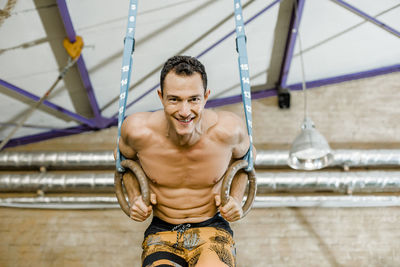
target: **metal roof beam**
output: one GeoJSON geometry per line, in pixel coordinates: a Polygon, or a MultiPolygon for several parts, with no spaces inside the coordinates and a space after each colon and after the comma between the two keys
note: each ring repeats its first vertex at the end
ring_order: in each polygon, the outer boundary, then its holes
{"type": "MultiPolygon", "coordinates": [[[[287,80],[293,56],[299,28],[300,22],[302,16],[305,0],[293,0],[298,2],[292,5],[292,10],[290,20],[290,25],[288,29],[287,36],[287,40],[285,46],[285,50],[283,58],[283,61],[281,65],[281,69],[277,83],[278,87],[284,88],[287,87],[287,80]],[[297,4],[297,9],[296,7],[297,4]]],[[[294,1],[289,0],[292,2],[294,1]]]]}
{"type": "MultiPolygon", "coordinates": [[[[49,52],[53,54],[58,71],[62,70],[67,64],[69,57],[66,50],[63,46],[63,42],[65,29],[62,19],[58,11],[58,8],[55,0],[51,0],[55,3],[49,8],[41,8],[43,5],[42,0],[32,0],[36,7],[36,11],[42,23],[43,29],[46,35],[46,41],[50,48],[49,52]],[[61,38],[59,37],[61,32],[61,38]]],[[[64,87],[66,88],[75,110],[79,114],[88,118],[95,117],[88,98],[79,73],[78,67],[75,65],[68,70],[68,74],[63,79],[64,87]]]]}
{"type": "MultiPolygon", "coordinates": [[[[96,123],[92,120],[84,117],[78,114],[72,112],[47,100],[44,100],[43,105],[48,107],[49,108],[58,112],[60,112],[66,115],[72,119],[87,125],[91,127],[95,127],[96,123]]],[[[25,97],[34,101],[37,102],[41,99],[37,96],[27,91],[7,82],[1,79],[0,80],[0,85],[7,89],[25,97]]]]}
{"type": "Polygon", "coordinates": [[[274,43],[272,48],[270,61],[267,70],[267,80],[265,85],[260,85],[253,88],[256,91],[277,86],[282,78],[282,71],[285,60],[286,52],[288,44],[288,39],[291,34],[292,13],[294,8],[293,4],[293,0],[284,0],[280,3],[277,20],[275,27],[274,34],[274,43]]]}
{"type": "Polygon", "coordinates": [[[66,129],[57,129],[37,134],[12,139],[6,144],[4,148],[11,147],[19,146],[42,141],[58,137],[68,136],[85,132],[92,131],[93,129],[85,125],[80,125],[80,126],[68,128],[66,129]]]}
{"type": "MultiPolygon", "coordinates": [[[[90,79],[83,56],[82,54],[77,62],[77,65],[83,85],[86,90],[87,96],[95,118],[94,119],[100,128],[105,126],[107,119],[102,118],[101,114],[90,79]]],[[[76,40],[76,35],[70,15],[68,9],[67,5],[65,0],[57,0],[58,7],[69,41],[73,44],[76,40]]]]}
{"type": "Polygon", "coordinates": [[[400,38],[400,32],[391,27],[375,18],[360,10],[344,1],[340,0],[330,0],[332,1],[348,10],[366,20],[374,24],[392,34],[399,38],[400,38]]]}
{"type": "MultiPolygon", "coordinates": [[[[400,64],[395,64],[397,65],[388,66],[360,72],[332,77],[306,82],[307,89],[343,82],[354,80],[382,75],[400,71],[400,64]]],[[[207,101],[206,107],[210,108],[222,106],[230,104],[240,103],[242,100],[241,95],[232,96],[218,99],[212,99],[207,101]]],[[[278,87],[273,87],[262,91],[252,92],[252,100],[276,96],[278,87]]],[[[302,83],[296,83],[298,84],[286,85],[291,90],[302,90],[302,83]]]]}

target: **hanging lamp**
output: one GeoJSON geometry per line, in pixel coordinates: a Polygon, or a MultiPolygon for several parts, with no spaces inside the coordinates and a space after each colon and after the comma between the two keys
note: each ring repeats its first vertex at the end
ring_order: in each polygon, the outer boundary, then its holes
{"type": "Polygon", "coordinates": [[[300,133],[295,139],[291,146],[289,153],[288,164],[291,168],[295,169],[304,170],[315,170],[323,168],[329,165],[333,160],[333,155],[331,151],[330,147],[324,136],[317,131],[313,122],[310,118],[306,116],[303,122],[300,133]]]}
{"type": "MultiPolygon", "coordinates": [[[[301,170],[317,170],[329,166],[333,160],[333,155],[330,147],[323,135],[318,132],[312,120],[308,115],[307,104],[307,96],[306,89],[304,65],[301,40],[299,31],[297,28],[297,34],[299,42],[301,67],[302,73],[302,89],[304,97],[304,121],[303,121],[300,134],[296,137],[290,148],[288,160],[288,164],[291,168],[301,170]]],[[[294,0],[296,15],[296,19],[298,19],[297,12],[297,1],[294,0]]]]}

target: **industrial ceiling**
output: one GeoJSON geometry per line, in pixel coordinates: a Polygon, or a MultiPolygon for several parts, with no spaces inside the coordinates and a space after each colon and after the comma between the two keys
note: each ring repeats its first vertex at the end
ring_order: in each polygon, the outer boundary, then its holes
{"type": "MultiPolygon", "coordinates": [[[[116,126],[124,37],[126,29],[129,1],[79,0],[0,0],[0,94],[0,139],[8,141],[5,148],[73,134],[116,126]],[[62,72],[68,63],[69,56],[63,45],[66,39],[72,46],[81,37],[84,44],[81,55],[77,61],[66,73],[62,72]],[[55,83],[56,85],[43,102],[38,102],[55,83]],[[57,82],[61,73],[64,78],[57,82]]],[[[279,88],[300,91],[302,82],[299,42],[301,39],[305,78],[307,88],[400,71],[400,2],[396,0],[295,0],[249,0],[242,2],[246,30],[253,99],[276,96],[279,88]]],[[[208,106],[213,107],[240,102],[240,86],[234,35],[233,0],[172,0],[166,1],[146,0],[138,2],[138,14],[136,28],[136,40],[127,114],[142,111],[153,111],[162,107],[155,93],[159,82],[159,72],[165,60],[174,55],[183,54],[197,57],[205,64],[208,73],[211,96],[208,106]]]]}

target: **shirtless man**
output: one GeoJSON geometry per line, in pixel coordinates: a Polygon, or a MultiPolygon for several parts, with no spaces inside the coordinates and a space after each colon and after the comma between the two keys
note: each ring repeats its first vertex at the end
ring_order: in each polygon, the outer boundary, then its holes
{"type": "Polygon", "coordinates": [[[153,219],[145,234],[143,243],[142,266],[235,266],[235,250],[232,231],[228,223],[240,219],[242,215],[241,203],[248,177],[243,171],[239,171],[232,184],[230,200],[222,207],[220,194],[223,175],[231,162],[244,156],[249,148],[249,138],[243,121],[233,113],[222,111],[218,112],[204,109],[211,90],[207,89],[207,76],[203,65],[195,58],[184,56],[174,56],[166,62],[161,73],[159,96],[164,109],[154,112],[135,113],[125,119],[122,126],[119,147],[121,153],[127,158],[139,161],[149,180],[151,206],[146,206],[140,194],[139,185],[130,172],[124,175],[124,182],[131,205],[131,218],[136,221],[144,221],[153,213],[153,219]]]}

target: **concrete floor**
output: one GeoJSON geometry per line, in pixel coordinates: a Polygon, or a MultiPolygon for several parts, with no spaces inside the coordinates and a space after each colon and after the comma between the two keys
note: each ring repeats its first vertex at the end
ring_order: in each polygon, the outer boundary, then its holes
{"type": "MultiPolygon", "coordinates": [[[[400,266],[400,208],[275,208],[273,209],[254,209],[242,220],[232,225],[235,232],[239,267],[256,266],[400,266]]],[[[0,208],[0,267],[15,266],[140,266],[141,243],[144,230],[149,222],[137,223],[132,221],[120,210],[43,210],[0,208]]]]}

